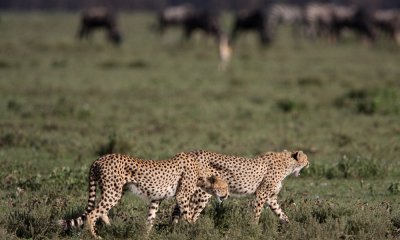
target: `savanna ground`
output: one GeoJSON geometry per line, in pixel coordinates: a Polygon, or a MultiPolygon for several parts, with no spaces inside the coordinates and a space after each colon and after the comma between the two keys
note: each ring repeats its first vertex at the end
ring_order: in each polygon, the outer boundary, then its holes
{"type": "MultiPolygon", "coordinates": [[[[241,38],[235,46],[234,58],[226,72],[219,71],[215,44],[199,36],[187,43],[181,41],[179,32],[172,30],[162,40],[150,29],[154,18],[148,14],[121,14],[120,21],[125,40],[120,48],[115,48],[105,41],[100,32],[89,42],[80,42],[75,38],[78,22],[78,14],[54,13],[2,13],[0,27],[0,181],[0,236],[4,239],[30,238],[35,239],[87,239],[89,235],[86,229],[63,233],[55,223],[58,219],[77,216],[85,210],[87,198],[87,173],[89,164],[105,152],[120,152],[148,159],[165,159],[181,151],[204,149],[230,154],[249,156],[272,150],[303,150],[308,154],[311,165],[299,178],[288,177],[279,198],[292,223],[282,226],[267,207],[263,213],[259,225],[251,224],[250,198],[230,198],[222,205],[212,202],[197,223],[192,226],[182,222],[171,232],[167,224],[175,201],[163,201],[151,239],[396,239],[400,233],[400,49],[389,41],[382,40],[370,48],[351,37],[336,46],[324,41],[311,42],[300,38],[296,44],[288,31],[283,31],[279,38],[270,48],[262,49],[251,34],[241,38]]],[[[99,225],[99,234],[108,239],[143,239],[147,204],[131,194],[126,194],[121,202],[111,213],[112,226],[99,225]]],[[[229,16],[224,23],[227,30],[230,25],[229,16]]]]}

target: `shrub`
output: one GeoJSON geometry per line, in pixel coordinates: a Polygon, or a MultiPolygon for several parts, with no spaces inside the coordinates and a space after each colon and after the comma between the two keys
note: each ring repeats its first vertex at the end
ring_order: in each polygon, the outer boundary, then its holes
{"type": "Polygon", "coordinates": [[[128,63],[127,62],[127,67],[130,68],[139,69],[144,68],[148,68],[150,64],[149,63],[149,62],[144,60],[138,59],[136,60],[134,60],[128,63]]]}
{"type": "Polygon", "coordinates": [[[71,116],[75,113],[76,109],[75,108],[76,106],[71,101],[64,97],[59,97],[54,105],[51,113],[56,116],[66,117],[67,116],[71,116]]]}
{"type": "Polygon", "coordinates": [[[53,223],[52,225],[49,221],[46,216],[31,212],[30,210],[18,210],[18,209],[9,213],[7,221],[7,231],[15,233],[17,237],[24,238],[40,239],[42,238],[49,237],[57,232],[57,226],[53,223]]]}
{"type": "Polygon", "coordinates": [[[322,84],[322,80],[316,77],[302,77],[298,79],[298,84],[302,86],[321,86],[322,84]]]}
{"type": "Polygon", "coordinates": [[[297,101],[290,99],[280,99],[282,100],[278,100],[277,103],[278,108],[283,112],[287,113],[295,111],[299,111],[305,109],[306,107],[306,105],[297,101]]]}
{"type": "Polygon", "coordinates": [[[20,112],[20,111],[22,108],[22,103],[19,101],[14,99],[7,101],[7,109],[14,112],[20,112]]]}
{"type": "Polygon", "coordinates": [[[118,136],[114,133],[113,133],[108,136],[108,141],[100,145],[98,149],[96,150],[96,154],[100,156],[113,153],[123,153],[128,152],[131,147],[129,143],[124,139],[116,137],[118,136]]]}
{"type": "Polygon", "coordinates": [[[122,67],[122,63],[120,61],[116,60],[106,60],[100,63],[99,64],[100,68],[105,69],[114,69],[120,67],[122,67]]]}
{"type": "Polygon", "coordinates": [[[13,67],[13,66],[14,65],[9,62],[5,60],[1,59],[0,60],[0,69],[10,68],[13,67]]]}
{"type": "Polygon", "coordinates": [[[335,100],[335,105],[340,108],[346,108],[351,109],[357,113],[370,115],[378,113],[383,114],[397,114],[400,110],[400,105],[398,104],[400,99],[396,92],[391,89],[387,88],[381,88],[379,89],[353,89],[349,91],[345,94],[335,100]]]}
{"type": "Polygon", "coordinates": [[[392,194],[399,194],[400,192],[400,182],[393,182],[392,184],[391,182],[388,188],[388,191],[392,194]]]}
{"type": "Polygon", "coordinates": [[[51,67],[56,68],[63,68],[67,66],[67,60],[65,59],[56,59],[51,62],[51,67]]]}

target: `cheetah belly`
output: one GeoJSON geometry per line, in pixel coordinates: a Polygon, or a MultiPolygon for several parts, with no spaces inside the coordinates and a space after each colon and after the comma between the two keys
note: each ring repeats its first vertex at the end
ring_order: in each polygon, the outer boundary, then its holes
{"type": "MultiPolygon", "coordinates": [[[[164,197],[161,198],[168,198],[173,197],[175,196],[178,185],[178,180],[176,183],[172,184],[165,189],[165,190],[164,194],[165,193],[164,197]]],[[[162,196],[161,194],[160,196],[162,196]]]]}
{"type": "Polygon", "coordinates": [[[249,187],[246,187],[248,188],[242,187],[230,187],[229,192],[230,190],[230,195],[233,197],[244,197],[250,194],[254,194],[257,188],[257,186],[253,186],[249,187]]]}
{"type": "Polygon", "coordinates": [[[128,184],[127,185],[130,191],[134,194],[140,197],[145,200],[160,200],[168,198],[173,197],[175,196],[179,181],[175,181],[177,182],[169,185],[165,188],[157,189],[150,191],[143,189],[132,183],[128,184]]]}
{"type": "Polygon", "coordinates": [[[262,176],[251,180],[239,175],[240,176],[235,176],[230,178],[228,181],[230,194],[233,196],[238,197],[245,196],[249,194],[254,194],[262,180],[262,176]]]}
{"type": "Polygon", "coordinates": [[[231,196],[239,197],[244,196],[255,193],[258,187],[264,178],[264,174],[265,170],[262,166],[262,163],[258,164],[257,162],[254,162],[237,159],[225,159],[225,161],[221,161],[213,162],[212,166],[213,170],[227,182],[229,186],[229,191],[231,196]]]}
{"type": "Polygon", "coordinates": [[[138,186],[132,183],[128,183],[127,186],[129,189],[133,194],[138,196],[144,200],[148,200],[149,198],[138,186]]]}
{"type": "Polygon", "coordinates": [[[222,178],[228,182],[230,195],[234,197],[239,197],[244,196],[255,193],[258,187],[263,179],[263,176],[260,174],[252,175],[250,171],[244,172],[237,172],[232,171],[228,172],[221,172],[220,175],[222,178]]]}

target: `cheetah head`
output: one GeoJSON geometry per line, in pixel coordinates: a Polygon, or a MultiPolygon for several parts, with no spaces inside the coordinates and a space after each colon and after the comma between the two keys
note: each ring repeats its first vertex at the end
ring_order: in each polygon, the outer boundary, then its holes
{"type": "Polygon", "coordinates": [[[219,202],[220,202],[226,199],[229,195],[229,189],[228,185],[224,180],[217,176],[213,175],[209,177],[199,177],[197,186],[201,188],[208,193],[216,197],[219,202]]]}
{"type": "Polygon", "coordinates": [[[296,161],[292,172],[296,177],[300,175],[300,172],[303,167],[309,168],[309,164],[308,159],[306,154],[301,151],[294,151],[296,152],[292,152],[291,157],[296,161]]]}

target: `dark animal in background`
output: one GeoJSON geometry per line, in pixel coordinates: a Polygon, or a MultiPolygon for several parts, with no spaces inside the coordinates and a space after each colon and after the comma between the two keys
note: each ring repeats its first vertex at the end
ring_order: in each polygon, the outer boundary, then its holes
{"type": "Polygon", "coordinates": [[[215,14],[208,10],[198,9],[193,6],[189,4],[168,7],[158,13],[159,30],[162,35],[167,28],[174,26],[179,26],[183,29],[184,35],[186,39],[190,39],[192,35],[195,31],[201,31],[206,34],[211,36],[218,40],[223,33],[219,23],[219,18],[218,14],[215,14]]]}
{"type": "Polygon", "coordinates": [[[370,42],[375,41],[375,35],[373,31],[373,26],[372,15],[368,10],[363,7],[355,7],[337,6],[333,6],[333,20],[332,27],[334,40],[338,40],[341,37],[343,30],[347,29],[359,34],[363,37],[370,42]]]}
{"type": "Polygon", "coordinates": [[[96,29],[104,29],[107,33],[108,38],[113,44],[118,45],[121,43],[122,39],[120,32],[117,25],[116,17],[113,11],[103,7],[95,7],[86,10],[82,13],[81,24],[78,33],[78,37],[81,39],[88,38],[91,33],[96,29]]]}
{"type": "Polygon", "coordinates": [[[305,8],[305,19],[307,36],[312,38],[321,37],[329,38],[331,41],[335,42],[341,38],[344,30],[348,30],[357,33],[362,36],[367,40],[371,42],[375,39],[372,22],[372,15],[368,10],[362,7],[348,6],[339,6],[327,3],[308,3],[305,8]]]}
{"type": "Polygon", "coordinates": [[[328,3],[315,3],[311,2],[306,5],[304,10],[304,14],[306,29],[305,33],[309,38],[313,39],[323,37],[330,37],[332,32],[333,17],[333,5],[328,3]]]}
{"type": "Polygon", "coordinates": [[[185,37],[188,41],[195,31],[201,31],[207,35],[213,37],[216,41],[218,45],[218,54],[220,60],[219,69],[225,70],[231,58],[232,50],[229,43],[228,38],[224,32],[223,32],[219,22],[219,16],[206,10],[195,10],[186,16],[186,18],[183,23],[183,28],[185,37]]]}
{"type": "Polygon", "coordinates": [[[376,28],[382,32],[386,34],[398,44],[400,45],[400,10],[392,9],[388,9],[390,10],[378,10],[374,12],[373,17],[373,23],[376,28]]]}
{"type": "Polygon", "coordinates": [[[202,9],[198,9],[189,4],[184,4],[175,6],[168,7],[159,12],[157,16],[158,20],[160,34],[164,33],[166,29],[173,26],[177,26],[182,28],[185,40],[189,40],[192,36],[194,32],[199,31],[204,33],[208,36],[214,37],[218,45],[218,53],[220,61],[219,67],[222,71],[226,68],[231,58],[232,52],[227,36],[222,29],[219,20],[219,15],[208,10],[202,9]]]}
{"type": "Polygon", "coordinates": [[[188,15],[192,14],[193,11],[195,11],[194,7],[190,4],[182,4],[184,5],[171,6],[164,9],[157,14],[158,22],[158,29],[161,34],[163,34],[167,28],[173,27],[176,26],[181,27],[186,19],[187,19],[188,15]]]}
{"type": "Polygon", "coordinates": [[[268,17],[268,28],[271,34],[271,36],[275,36],[278,28],[281,25],[286,25],[290,26],[294,37],[299,37],[304,24],[304,17],[305,19],[303,8],[299,6],[287,4],[281,4],[277,3],[270,6],[267,11],[268,17]]]}
{"type": "Polygon", "coordinates": [[[214,37],[218,42],[223,33],[223,32],[219,22],[219,17],[218,15],[207,10],[203,10],[199,9],[194,11],[187,15],[186,19],[184,20],[183,25],[184,32],[186,39],[190,39],[192,35],[195,31],[202,31],[208,35],[214,37]]]}
{"type": "Polygon", "coordinates": [[[223,31],[219,22],[219,17],[218,15],[207,10],[193,10],[190,15],[189,13],[183,23],[184,34],[186,39],[189,40],[195,31],[202,31],[207,35],[213,37],[216,41],[218,45],[218,53],[220,61],[219,67],[221,70],[225,70],[231,58],[232,50],[229,43],[228,38],[224,31],[223,31]]]}
{"type": "Polygon", "coordinates": [[[261,44],[265,46],[270,43],[271,39],[268,27],[267,18],[267,12],[263,9],[255,9],[251,10],[243,10],[236,13],[233,26],[231,33],[231,42],[234,42],[236,40],[237,36],[240,32],[251,31],[258,33],[261,44]]]}

